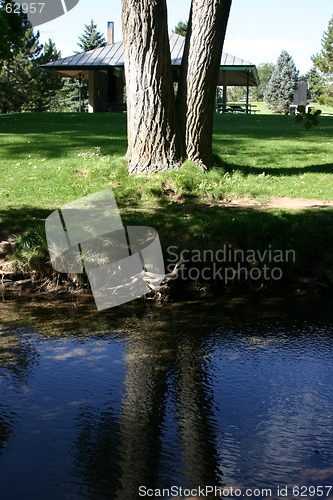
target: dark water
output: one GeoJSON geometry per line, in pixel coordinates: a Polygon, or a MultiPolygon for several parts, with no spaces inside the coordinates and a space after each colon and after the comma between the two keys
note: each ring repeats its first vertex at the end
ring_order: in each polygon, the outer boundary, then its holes
{"type": "Polygon", "coordinates": [[[143,303],[98,313],[89,301],[74,299],[55,302],[46,299],[31,303],[12,301],[1,303],[2,325],[0,332],[0,498],[18,500],[175,498],[177,494],[186,497],[204,487],[234,487],[243,498],[248,488],[256,489],[251,498],[265,498],[262,489],[271,489],[271,497],[282,498],[281,489],[287,487],[287,497],[333,498],[333,323],[327,303],[319,311],[318,304],[274,300],[264,303],[236,299],[207,304],[190,303],[158,307],[143,303]],[[154,496],[143,496],[146,490],[139,486],[158,490],[154,496]]]}

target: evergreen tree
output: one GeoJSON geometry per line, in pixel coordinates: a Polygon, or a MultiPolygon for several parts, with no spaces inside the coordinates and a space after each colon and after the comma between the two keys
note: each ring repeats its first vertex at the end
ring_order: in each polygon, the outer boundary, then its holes
{"type": "Polygon", "coordinates": [[[104,37],[101,33],[97,31],[97,26],[92,19],[89,25],[85,25],[85,29],[83,35],[79,39],[78,45],[82,52],[86,52],[93,49],[105,46],[106,42],[104,37]]]}
{"type": "MultiPolygon", "coordinates": [[[[64,77],[63,80],[63,85],[61,91],[61,110],[67,112],[79,112],[79,96],[80,86],[78,78],[74,79],[64,77]]],[[[81,77],[81,111],[86,112],[88,111],[88,101],[89,97],[88,92],[88,84],[81,77]]]]}
{"type": "MultiPolygon", "coordinates": [[[[34,60],[37,59],[43,47],[39,45],[39,31],[35,36],[31,24],[23,18],[22,28],[24,29],[22,37],[18,46],[12,49],[8,58],[2,61],[0,72],[0,108],[3,113],[12,112],[20,112],[25,102],[30,99],[29,90],[32,77],[31,72],[34,60]]],[[[19,14],[12,13],[13,16],[19,16],[19,14]]]]}
{"type": "Polygon", "coordinates": [[[324,32],[322,40],[322,49],[320,53],[312,56],[311,58],[313,62],[315,67],[319,70],[321,75],[323,78],[323,93],[320,97],[320,101],[322,104],[333,105],[333,15],[329,22],[328,29],[324,32]]]}
{"type": "Polygon", "coordinates": [[[31,39],[28,41],[26,37],[27,30],[31,27],[26,14],[24,14],[22,10],[15,14],[15,3],[11,0],[0,0],[0,70],[5,61],[9,61],[21,50],[29,43],[31,48],[35,42],[35,36],[31,32],[31,39]]]}
{"type": "Polygon", "coordinates": [[[21,50],[15,52],[10,59],[4,61],[0,73],[0,108],[4,113],[11,112],[31,111],[40,112],[52,109],[56,109],[57,94],[62,85],[62,78],[57,75],[53,75],[43,72],[40,67],[43,64],[59,59],[61,56],[50,39],[45,46],[43,51],[43,46],[39,45],[39,33],[35,36],[31,25],[26,30],[21,50]],[[31,46],[31,40],[35,42],[31,46]]]}
{"type": "Polygon", "coordinates": [[[40,65],[60,58],[60,54],[50,40],[45,46],[43,52],[43,46],[39,44],[39,31],[35,35],[33,28],[26,15],[21,9],[18,13],[13,12],[16,8],[13,2],[0,0],[0,45],[0,111],[4,112],[37,111],[44,111],[53,107],[56,94],[61,85],[60,77],[42,72],[40,65]]]}
{"type": "Polygon", "coordinates": [[[63,84],[63,80],[60,76],[42,71],[40,66],[60,59],[62,54],[56,49],[54,42],[50,39],[44,46],[43,51],[40,56],[32,61],[30,73],[31,77],[29,86],[28,87],[28,93],[29,97],[22,106],[22,110],[40,112],[57,110],[59,106],[59,92],[63,84]]]}
{"type": "Polygon", "coordinates": [[[260,83],[258,87],[253,87],[252,92],[252,98],[256,101],[266,101],[266,95],[269,83],[273,72],[275,67],[273,63],[262,63],[257,66],[258,75],[260,80],[260,83]]]}
{"type": "MultiPolygon", "coordinates": [[[[79,79],[63,78],[63,85],[61,93],[61,107],[62,111],[71,112],[79,112],[79,79]]],[[[83,35],[79,37],[79,41],[77,44],[83,52],[86,52],[93,49],[105,46],[106,42],[104,37],[96,30],[97,26],[92,19],[90,25],[84,25],[85,27],[83,35]]],[[[81,82],[81,110],[87,112],[88,108],[89,93],[88,84],[82,77],[81,82]]]]}
{"type": "Polygon", "coordinates": [[[177,25],[175,27],[173,31],[175,33],[182,36],[186,37],[188,23],[187,22],[179,21],[177,25]]]}
{"type": "Polygon", "coordinates": [[[277,61],[276,65],[269,82],[266,98],[269,106],[274,112],[287,114],[290,109],[290,104],[293,102],[294,92],[297,88],[298,80],[298,72],[296,69],[295,64],[291,56],[286,51],[282,51],[277,61]]]}
{"type": "Polygon", "coordinates": [[[325,83],[324,80],[316,69],[317,68],[313,67],[306,73],[305,78],[307,80],[309,88],[308,93],[308,97],[310,102],[317,102],[321,104],[325,104],[325,96],[324,87],[325,83]]]}

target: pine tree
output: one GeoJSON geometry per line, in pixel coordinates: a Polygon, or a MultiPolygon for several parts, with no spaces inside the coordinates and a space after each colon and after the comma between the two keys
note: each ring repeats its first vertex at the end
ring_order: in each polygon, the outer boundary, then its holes
{"type": "Polygon", "coordinates": [[[321,104],[325,104],[325,92],[324,85],[325,87],[325,82],[315,67],[313,67],[306,73],[305,78],[307,80],[309,87],[309,102],[317,102],[321,104]]]}
{"type": "Polygon", "coordinates": [[[186,37],[188,23],[187,22],[179,21],[177,25],[175,27],[173,31],[175,33],[182,36],[186,37]]]}
{"type": "Polygon", "coordinates": [[[43,72],[39,66],[60,58],[60,54],[51,40],[44,46],[39,44],[39,31],[36,35],[24,11],[14,12],[14,2],[4,2],[0,0],[0,36],[3,31],[4,37],[0,37],[0,111],[4,112],[39,111],[39,112],[54,108],[57,100],[56,96],[61,84],[61,77],[43,72]]]}
{"type": "MultiPolygon", "coordinates": [[[[0,70],[0,109],[2,113],[15,112],[20,112],[25,103],[31,100],[31,96],[29,92],[29,88],[32,80],[32,70],[34,62],[40,54],[43,48],[39,43],[39,31],[35,36],[31,23],[23,19],[23,34],[18,47],[12,50],[7,59],[3,60],[0,70]]],[[[12,16],[18,16],[13,13],[12,16]]]]}
{"type": "MultiPolygon", "coordinates": [[[[19,51],[24,49],[24,46],[28,43],[26,36],[27,31],[31,26],[26,13],[22,11],[16,14],[14,11],[15,9],[15,2],[12,0],[0,0],[0,69],[5,61],[10,61],[19,51]]],[[[32,37],[29,42],[31,47],[35,44],[35,37],[32,32],[32,37]]]]}
{"type": "MultiPolygon", "coordinates": [[[[79,112],[79,79],[63,78],[63,87],[61,93],[61,107],[62,111],[71,112],[79,112]]],[[[90,25],[84,25],[85,29],[83,35],[79,37],[79,41],[77,44],[83,53],[93,49],[105,46],[106,42],[104,37],[96,30],[97,26],[92,19],[90,25]]],[[[81,111],[87,112],[88,108],[89,92],[88,83],[82,79],[81,82],[81,111]]]]}
{"type": "MultiPolygon", "coordinates": [[[[79,112],[79,88],[80,86],[78,78],[74,79],[69,78],[65,77],[63,80],[63,86],[61,90],[61,110],[67,112],[79,112]]],[[[88,84],[81,78],[81,111],[86,112],[88,111],[88,84]]]]}
{"type": "Polygon", "coordinates": [[[323,95],[320,96],[320,101],[322,104],[333,105],[333,15],[329,22],[327,31],[324,32],[322,40],[322,49],[320,53],[312,56],[311,58],[313,62],[315,67],[319,70],[321,75],[324,79],[323,91],[323,95]]]}
{"type": "Polygon", "coordinates": [[[290,109],[290,104],[293,102],[294,92],[297,88],[298,78],[299,73],[296,69],[295,64],[291,56],[286,51],[282,51],[277,61],[276,65],[269,82],[266,98],[269,106],[274,112],[287,114],[290,109]]]}
{"type": "Polygon", "coordinates": [[[43,51],[40,56],[32,61],[30,72],[31,77],[28,87],[28,94],[31,98],[26,100],[22,107],[22,111],[31,111],[40,112],[57,110],[59,106],[59,92],[63,84],[63,80],[60,76],[42,71],[41,66],[42,65],[61,59],[61,53],[56,48],[54,44],[50,38],[47,43],[43,46],[43,51]]]}
{"type": "Polygon", "coordinates": [[[106,42],[104,37],[101,33],[97,31],[97,25],[91,19],[90,25],[85,25],[85,29],[83,35],[79,38],[79,42],[77,44],[83,53],[93,49],[105,46],[106,42]]]}

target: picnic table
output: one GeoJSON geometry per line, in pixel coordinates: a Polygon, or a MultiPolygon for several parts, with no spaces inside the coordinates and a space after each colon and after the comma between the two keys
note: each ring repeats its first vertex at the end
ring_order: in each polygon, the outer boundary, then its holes
{"type": "Polygon", "coordinates": [[[116,102],[118,103],[107,103],[106,108],[107,108],[106,110],[111,113],[116,113],[123,112],[127,111],[127,105],[126,103],[122,103],[116,102]]]}
{"type": "Polygon", "coordinates": [[[243,103],[239,104],[216,103],[215,106],[215,112],[218,113],[238,113],[249,114],[258,112],[259,110],[252,109],[257,105],[243,103]]]}
{"type": "Polygon", "coordinates": [[[246,108],[245,108],[240,105],[230,105],[227,109],[228,112],[233,114],[234,113],[246,113],[246,108]]]}

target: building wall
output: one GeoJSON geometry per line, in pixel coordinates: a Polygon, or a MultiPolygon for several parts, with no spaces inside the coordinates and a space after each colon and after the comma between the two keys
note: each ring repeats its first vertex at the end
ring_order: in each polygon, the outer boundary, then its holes
{"type": "Polygon", "coordinates": [[[98,71],[89,71],[89,99],[88,112],[105,112],[108,100],[108,76],[106,72],[98,71]]]}
{"type": "Polygon", "coordinates": [[[104,112],[108,111],[109,105],[111,103],[123,103],[124,85],[124,79],[123,72],[117,71],[110,71],[106,72],[95,70],[91,70],[89,73],[89,101],[88,110],[90,113],[95,112],[104,112]]]}

